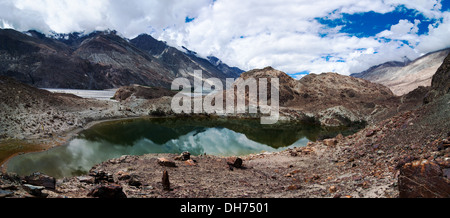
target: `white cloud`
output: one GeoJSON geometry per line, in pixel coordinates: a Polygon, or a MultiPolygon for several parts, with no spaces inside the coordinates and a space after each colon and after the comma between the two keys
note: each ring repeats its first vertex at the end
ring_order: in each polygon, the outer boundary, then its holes
{"type": "Polygon", "coordinates": [[[430,52],[445,48],[449,48],[450,46],[450,42],[449,38],[450,34],[450,12],[446,12],[444,13],[443,14],[443,19],[442,23],[437,23],[439,24],[437,27],[430,25],[428,34],[425,35],[420,37],[420,43],[417,47],[417,49],[424,53],[430,52]]]}
{"type": "MultiPolygon", "coordinates": [[[[231,1],[219,1],[211,8],[202,12],[197,20],[187,26],[187,31],[181,36],[170,32],[171,36],[176,35],[174,42],[185,44],[204,55],[213,54],[232,65],[236,65],[246,70],[263,67],[269,65],[284,71],[292,73],[306,70],[316,73],[332,71],[344,74],[350,74],[371,66],[370,64],[378,64],[382,61],[391,61],[385,58],[394,56],[394,60],[401,60],[403,56],[418,57],[414,49],[401,47],[398,43],[382,43],[377,37],[359,38],[338,33],[339,27],[332,29],[326,27],[317,22],[314,18],[326,16],[335,16],[339,13],[354,13],[370,11],[385,13],[395,9],[396,4],[385,4],[381,1],[323,1],[319,0],[302,4],[297,1],[289,1],[279,4],[275,1],[261,3],[261,1],[231,1]],[[376,55],[362,54],[369,49],[376,50],[376,55]],[[327,60],[321,57],[331,54],[335,58],[327,60]],[[363,57],[372,56],[373,60],[367,61],[363,57]],[[328,37],[319,37],[323,33],[328,33],[328,37]],[[383,54],[387,52],[393,52],[393,54],[383,54]]],[[[416,42],[419,20],[414,23],[400,21],[398,25],[394,25],[389,32],[391,38],[416,42]]],[[[171,38],[163,34],[161,38],[171,38]]]]}
{"type": "Polygon", "coordinates": [[[166,28],[171,28],[179,26],[183,26],[186,16],[197,16],[199,10],[203,7],[208,7],[211,1],[209,0],[186,0],[182,1],[170,0],[159,1],[155,0],[79,0],[75,1],[71,0],[17,0],[13,1],[5,0],[0,0],[0,18],[12,22],[13,27],[19,30],[37,29],[44,32],[53,31],[63,33],[78,31],[84,31],[88,32],[96,30],[114,29],[129,37],[133,37],[139,34],[147,32],[153,29],[160,31],[166,28]]]}
{"type": "Polygon", "coordinates": [[[339,1],[319,0],[286,0],[281,2],[277,0],[218,0],[214,2],[210,0],[93,0],[0,0],[0,28],[13,27],[19,30],[37,29],[46,32],[52,31],[61,32],[84,31],[89,32],[95,30],[114,29],[130,39],[141,33],[148,33],[175,46],[185,46],[203,55],[215,55],[228,64],[247,70],[264,67],[269,65],[289,73],[308,71],[315,73],[333,71],[344,74],[348,74],[364,70],[373,65],[392,60],[401,60],[405,56],[413,59],[422,53],[450,46],[448,38],[450,27],[450,15],[439,11],[441,5],[439,0],[343,0],[339,1]],[[400,5],[416,10],[427,18],[444,19],[438,26],[431,26],[428,35],[417,36],[419,20],[413,23],[406,20],[400,20],[397,24],[373,37],[359,38],[339,33],[340,27],[330,28],[319,23],[314,19],[318,17],[339,18],[345,12],[351,14],[372,11],[385,14],[394,10],[400,5]],[[405,46],[398,40],[405,40],[416,49],[405,46]],[[191,22],[185,24],[185,17],[196,18],[191,22]]]}
{"type": "Polygon", "coordinates": [[[400,40],[408,41],[408,44],[411,45],[415,46],[420,42],[419,35],[417,34],[419,30],[418,25],[421,23],[420,20],[415,19],[413,23],[407,20],[401,19],[398,24],[394,25],[391,26],[390,30],[385,30],[380,33],[375,37],[382,37],[387,39],[400,40]]]}

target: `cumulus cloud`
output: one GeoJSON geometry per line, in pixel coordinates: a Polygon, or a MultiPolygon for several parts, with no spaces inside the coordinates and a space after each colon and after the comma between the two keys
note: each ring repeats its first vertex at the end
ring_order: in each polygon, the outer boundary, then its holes
{"type": "Polygon", "coordinates": [[[19,30],[36,29],[47,33],[51,31],[63,33],[78,31],[89,32],[95,30],[114,29],[129,39],[143,33],[148,33],[177,47],[185,46],[204,56],[215,55],[230,65],[237,66],[245,70],[264,67],[269,65],[289,73],[305,72],[317,73],[333,71],[344,74],[355,73],[386,61],[401,60],[405,57],[413,59],[424,53],[450,46],[448,38],[450,26],[450,12],[440,12],[442,5],[440,0],[344,0],[340,1],[318,0],[287,0],[281,2],[277,0],[216,0],[163,0],[98,0],[94,1],[86,0],[0,0],[0,28],[12,27],[19,30]],[[403,19],[375,36],[357,37],[340,31],[342,26],[330,27],[318,22],[315,18],[324,17],[331,19],[342,18],[343,13],[350,14],[363,13],[371,11],[384,14],[396,10],[399,5],[412,9],[430,19],[434,19],[439,22],[429,26],[429,33],[418,36],[419,19],[413,22],[403,19]]]}
{"type": "Polygon", "coordinates": [[[435,51],[441,49],[450,47],[450,42],[449,38],[450,34],[450,12],[444,12],[442,18],[442,22],[440,22],[434,25],[429,25],[429,30],[428,34],[421,37],[419,45],[418,44],[417,49],[424,53],[429,52],[435,51]]]}
{"type": "MultiPolygon", "coordinates": [[[[400,5],[411,8],[431,19],[438,19],[442,13],[438,11],[441,4],[437,1],[420,1],[416,2],[404,1],[366,1],[362,0],[354,1],[350,0],[342,1],[283,1],[283,5],[275,1],[247,1],[230,0],[219,1],[211,7],[201,11],[198,19],[186,26],[184,32],[166,31],[160,37],[173,43],[186,45],[204,55],[213,54],[232,65],[236,65],[246,70],[263,67],[269,65],[284,71],[292,73],[306,71],[317,73],[333,71],[344,74],[348,74],[362,71],[374,65],[389,61],[401,61],[406,57],[410,59],[416,59],[422,52],[414,48],[424,37],[417,36],[420,20],[410,21],[402,20],[376,36],[360,38],[338,32],[341,27],[330,28],[317,22],[314,18],[321,17],[328,17],[337,18],[343,13],[351,14],[372,11],[379,13],[385,13],[393,11],[400,5]]],[[[436,37],[440,37],[444,40],[445,31],[435,33],[436,37]]]]}
{"type": "Polygon", "coordinates": [[[23,0],[0,0],[0,20],[6,21],[16,29],[24,31],[31,29],[36,29],[44,32],[48,32],[52,31],[60,33],[65,33],[77,31],[84,31],[88,32],[96,30],[114,29],[128,37],[133,37],[139,34],[152,32],[184,25],[185,16],[196,16],[202,7],[207,7],[212,2],[209,0],[186,0],[182,1],[170,0],[159,1],[157,0],[89,0],[23,0]]]}
{"type": "Polygon", "coordinates": [[[417,34],[418,30],[419,32],[418,25],[419,23],[420,25],[420,20],[415,20],[413,24],[409,21],[404,19],[400,20],[398,24],[391,26],[390,30],[386,30],[378,34],[377,36],[386,38],[402,40],[407,40],[407,41],[416,39],[418,37],[417,34]]]}

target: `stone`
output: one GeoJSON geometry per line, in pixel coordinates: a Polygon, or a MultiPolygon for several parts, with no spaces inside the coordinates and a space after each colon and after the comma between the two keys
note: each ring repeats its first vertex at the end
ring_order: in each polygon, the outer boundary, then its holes
{"type": "Polygon", "coordinates": [[[109,173],[105,172],[101,170],[99,171],[93,170],[92,169],[88,175],[94,177],[94,181],[95,183],[108,182],[114,182],[113,175],[109,173]]]}
{"type": "Polygon", "coordinates": [[[401,167],[398,179],[399,198],[450,198],[450,180],[444,177],[443,171],[439,165],[433,161],[425,160],[413,161],[415,162],[408,163],[401,167]]]}
{"type": "Polygon", "coordinates": [[[313,153],[314,149],[313,151],[313,148],[309,147],[306,147],[301,149],[301,153],[305,155],[309,155],[309,154],[313,153]]]}
{"type": "Polygon", "coordinates": [[[131,186],[139,187],[142,186],[142,182],[138,180],[137,176],[133,176],[129,179],[128,184],[131,186]]]}
{"type": "Polygon", "coordinates": [[[24,177],[24,179],[25,183],[37,186],[42,186],[46,188],[51,190],[55,190],[56,184],[56,179],[54,178],[38,172],[24,177]]]}
{"type": "Polygon", "coordinates": [[[95,183],[95,178],[90,176],[80,176],[76,178],[81,182],[84,183],[92,184],[95,183]]]}
{"type": "Polygon", "coordinates": [[[442,142],[442,145],[444,149],[449,148],[450,146],[450,141],[448,139],[444,139],[442,142]]]}
{"type": "Polygon", "coordinates": [[[12,196],[14,194],[13,192],[0,189],[0,198],[3,198],[12,196]]]}
{"type": "Polygon", "coordinates": [[[163,190],[167,191],[171,191],[170,185],[169,176],[168,172],[165,170],[164,170],[162,178],[162,182],[163,190]]]}
{"type": "Polygon", "coordinates": [[[27,184],[23,184],[22,186],[25,191],[32,195],[36,197],[40,197],[45,198],[49,195],[41,191],[45,189],[45,187],[43,186],[38,186],[27,184]]]}
{"type": "Polygon", "coordinates": [[[197,166],[197,164],[191,159],[184,161],[185,165],[190,166],[197,166]]]}
{"type": "Polygon", "coordinates": [[[326,146],[331,147],[336,146],[338,142],[336,139],[327,139],[323,140],[323,142],[326,146]]]}
{"type": "Polygon", "coordinates": [[[119,171],[118,173],[117,171],[117,179],[122,181],[123,180],[127,180],[131,178],[131,175],[128,173],[123,171],[119,171]]]}
{"type": "Polygon", "coordinates": [[[287,190],[291,191],[298,190],[302,188],[300,185],[294,184],[295,185],[291,185],[287,187],[287,190]]]}
{"type": "Polygon", "coordinates": [[[374,144],[374,145],[371,147],[375,150],[380,148],[380,144],[374,144]]]}
{"type": "Polygon", "coordinates": [[[175,158],[175,160],[184,161],[186,161],[190,159],[190,155],[192,155],[188,152],[186,151],[184,152],[179,156],[175,158]]]}
{"type": "Polygon", "coordinates": [[[329,189],[330,194],[331,193],[335,193],[337,190],[338,189],[334,186],[331,186],[329,189]]]}
{"type": "Polygon", "coordinates": [[[242,168],[243,160],[241,158],[235,157],[229,157],[231,158],[227,158],[227,163],[230,167],[241,168],[242,168]]]}
{"type": "Polygon", "coordinates": [[[18,190],[18,187],[16,185],[12,184],[10,185],[4,185],[0,186],[0,189],[7,190],[18,190]]]}
{"type": "Polygon", "coordinates": [[[362,187],[364,189],[368,189],[370,186],[369,182],[365,181],[364,182],[356,184],[357,187],[362,187]]]}
{"type": "Polygon", "coordinates": [[[176,167],[176,166],[175,162],[170,160],[166,158],[158,158],[158,164],[162,166],[169,167],[176,167]]]}
{"type": "Polygon", "coordinates": [[[370,130],[366,133],[366,137],[371,137],[375,135],[376,133],[376,131],[374,130],[370,130]]]}
{"type": "Polygon", "coordinates": [[[118,160],[119,163],[129,163],[133,158],[132,156],[126,155],[122,155],[118,160]]]}
{"type": "Polygon", "coordinates": [[[402,167],[407,163],[411,162],[416,159],[416,158],[410,155],[404,155],[402,156],[397,159],[397,163],[395,167],[396,170],[398,170],[402,167]]]}
{"type": "Polygon", "coordinates": [[[105,198],[127,198],[126,194],[123,191],[123,187],[117,184],[108,184],[106,185],[100,185],[92,189],[87,195],[88,197],[105,198]]]}

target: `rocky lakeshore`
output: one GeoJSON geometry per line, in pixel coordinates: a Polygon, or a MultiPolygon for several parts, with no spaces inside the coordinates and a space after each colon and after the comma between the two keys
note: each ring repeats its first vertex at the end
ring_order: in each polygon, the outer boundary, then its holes
{"type": "MultiPolygon", "coordinates": [[[[443,80],[448,81],[448,72],[445,64],[436,75],[440,81],[425,89],[421,88],[401,98],[391,98],[389,93],[381,94],[387,97],[371,105],[361,104],[372,113],[364,112],[361,117],[372,115],[366,127],[355,134],[345,137],[341,135],[310,143],[305,147],[294,148],[279,152],[264,153],[231,158],[208,155],[193,156],[185,154],[149,154],[141,156],[126,156],[106,161],[93,167],[88,175],[70,178],[56,179],[39,173],[25,177],[4,173],[0,177],[0,197],[22,198],[27,197],[75,198],[96,197],[158,198],[207,197],[270,197],[279,198],[294,197],[345,198],[446,197],[450,197],[450,110],[450,95],[443,80]],[[424,105],[419,101],[432,93],[424,105]]],[[[2,116],[1,142],[6,143],[10,140],[19,140],[40,145],[48,143],[47,148],[64,143],[78,131],[102,120],[146,116],[171,116],[170,109],[171,96],[145,96],[145,91],[136,91],[139,87],[124,88],[118,91],[118,102],[83,99],[72,95],[54,94],[25,85],[5,77],[1,77],[1,84],[2,116]],[[134,92],[143,94],[136,96],[134,92]]],[[[307,107],[300,108],[290,107],[288,103],[310,101],[318,104],[329,91],[323,89],[318,95],[304,86],[304,85],[283,86],[287,92],[281,91],[281,96],[290,97],[285,93],[293,91],[293,98],[288,98],[281,110],[284,117],[303,119],[307,107]]],[[[352,88],[340,94],[345,103],[329,102],[323,109],[333,108],[326,122],[314,113],[309,113],[317,122],[333,124],[351,119],[342,115],[352,113],[361,106],[350,108],[352,104],[361,103],[360,93],[352,93],[352,88]],[[335,110],[340,107],[349,109],[335,110]]],[[[326,74],[320,76],[332,81],[342,78],[336,75],[326,74]]],[[[368,85],[374,92],[383,91],[382,87],[368,85]]],[[[365,82],[346,78],[351,83],[365,82]]],[[[316,79],[307,77],[302,83],[316,79]]],[[[268,67],[265,71],[274,71],[268,67]]]]}
{"type": "Polygon", "coordinates": [[[234,158],[205,155],[191,156],[185,153],[179,156],[174,154],[151,154],[140,156],[124,156],[104,162],[93,167],[87,176],[83,176],[56,180],[43,175],[37,175],[38,179],[22,178],[6,174],[2,175],[0,182],[3,195],[9,197],[65,197],[74,198],[97,197],[158,198],[249,197],[263,197],[286,198],[293,197],[360,198],[431,197],[448,197],[450,193],[448,180],[450,163],[450,136],[440,128],[449,129],[448,122],[438,119],[429,119],[429,113],[438,110],[445,114],[450,114],[448,108],[438,107],[442,102],[450,103],[450,95],[420,110],[404,113],[371,126],[353,135],[346,137],[339,135],[335,138],[309,143],[307,147],[290,149],[280,152],[256,154],[240,157],[240,163],[234,158]],[[26,184],[36,186],[39,192],[30,191],[26,184]],[[168,174],[168,188],[164,181],[164,171],[168,174]],[[418,131],[426,133],[419,136],[418,131]]]}
{"type": "Polygon", "coordinates": [[[94,166],[88,175],[73,178],[55,179],[41,174],[34,179],[7,174],[2,174],[0,182],[3,197],[65,197],[74,198],[97,197],[157,198],[200,197],[271,197],[278,198],[301,197],[341,197],[345,198],[356,197],[374,198],[413,197],[448,197],[450,193],[448,181],[450,162],[450,136],[440,128],[449,129],[448,123],[441,119],[428,119],[428,114],[436,110],[444,114],[450,114],[448,108],[436,107],[442,103],[450,102],[450,98],[447,96],[438,102],[423,109],[405,113],[368,127],[356,134],[346,137],[340,135],[335,138],[309,143],[307,147],[290,149],[281,152],[265,153],[240,157],[242,164],[235,168],[230,162],[229,158],[206,155],[185,157],[172,154],[151,154],[140,156],[124,156],[94,166]],[[165,170],[169,176],[170,190],[165,190],[162,178],[165,170]],[[425,181],[419,184],[410,182],[421,178],[425,181]],[[429,193],[427,186],[441,191],[429,193]],[[421,175],[423,169],[431,175],[421,175]],[[413,194],[408,191],[415,190],[413,194]]]}

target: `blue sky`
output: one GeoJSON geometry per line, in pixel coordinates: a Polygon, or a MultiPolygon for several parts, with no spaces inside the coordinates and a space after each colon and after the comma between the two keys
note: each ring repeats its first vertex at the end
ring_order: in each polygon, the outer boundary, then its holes
{"type": "Polygon", "coordinates": [[[399,5],[394,11],[386,13],[379,13],[371,11],[368,12],[351,14],[343,13],[341,18],[333,19],[329,19],[326,17],[322,17],[316,18],[320,23],[330,27],[342,26],[341,33],[344,33],[358,37],[369,37],[374,36],[396,24],[402,19],[407,20],[413,23],[415,19],[420,21],[418,35],[422,35],[428,33],[428,25],[436,23],[438,20],[428,18],[416,10],[413,9],[409,9],[402,5],[399,5]]]}
{"type": "MultiPolygon", "coordinates": [[[[400,20],[406,20],[412,23],[419,21],[417,27],[417,36],[427,35],[429,32],[429,25],[434,25],[438,27],[440,22],[442,22],[442,18],[430,18],[425,16],[417,10],[408,8],[403,5],[398,5],[394,10],[387,13],[379,13],[372,11],[351,14],[347,13],[342,13],[339,17],[331,18],[327,16],[314,18],[320,23],[326,27],[324,28],[339,28],[338,33],[360,38],[373,37],[385,42],[390,42],[391,39],[379,36],[379,33],[389,29],[393,26],[399,23],[400,20]]],[[[332,54],[328,54],[321,57],[320,58],[328,62],[332,61],[335,62],[344,62],[346,61],[336,57],[332,54]]],[[[441,2],[442,5],[441,12],[445,12],[450,10],[450,0],[445,0],[441,2]]],[[[288,73],[293,77],[300,78],[305,75],[310,73],[310,71],[302,71],[300,72],[288,73]]],[[[413,48],[416,47],[407,40],[397,40],[405,46],[413,48]]],[[[318,35],[324,39],[330,35],[322,33],[318,35]]]]}
{"type": "Polygon", "coordinates": [[[186,0],[180,1],[154,0],[0,0],[0,28],[12,28],[22,31],[33,29],[48,33],[54,32],[61,33],[114,29],[127,38],[132,38],[145,32],[177,48],[186,47],[204,57],[214,55],[229,65],[246,70],[271,66],[298,78],[307,73],[335,72],[346,75],[363,71],[374,65],[390,61],[401,61],[406,57],[412,60],[426,53],[450,47],[450,0],[282,0],[186,0]]]}

